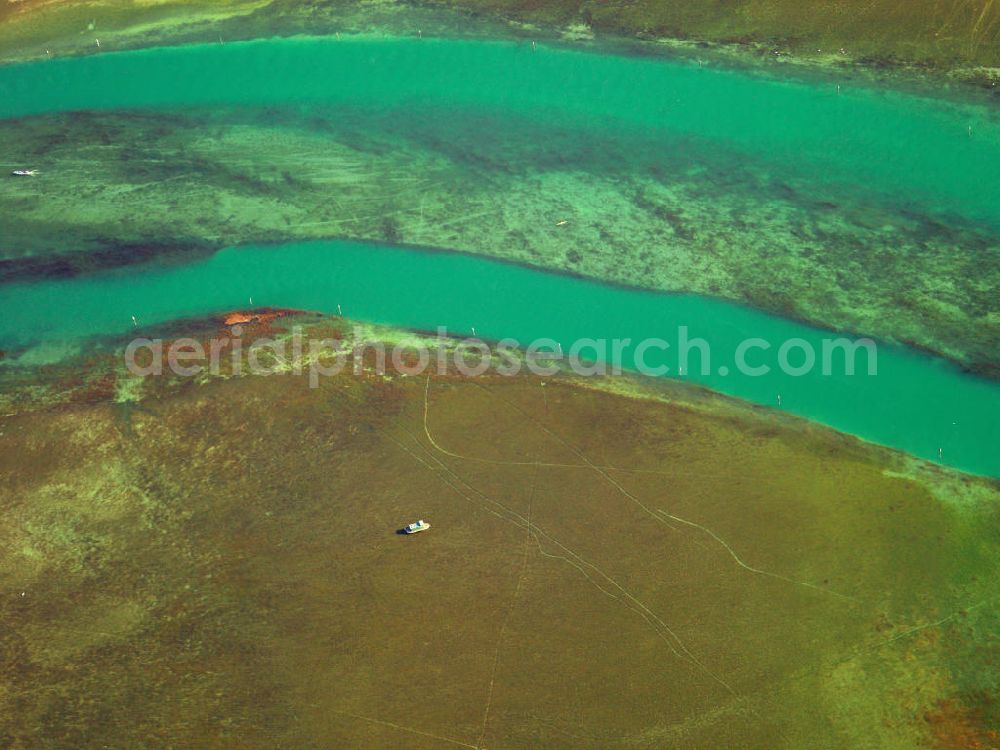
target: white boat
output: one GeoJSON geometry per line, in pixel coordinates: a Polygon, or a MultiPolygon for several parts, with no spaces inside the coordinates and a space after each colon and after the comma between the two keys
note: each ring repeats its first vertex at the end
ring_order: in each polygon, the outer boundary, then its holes
{"type": "Polygon", "coordinates": [[[27,170],[14,170],[12,173],[13,176],[34,176],[38,174],[38,170],[34,169],[27,170]]]}
{"type": "Polygon", "coordinates": [[[431,525],[422,520],[419,520],[410,524],[403,528],[403,533],[408,534],[415,534],[426,530],[430,528],[431,525]]]}

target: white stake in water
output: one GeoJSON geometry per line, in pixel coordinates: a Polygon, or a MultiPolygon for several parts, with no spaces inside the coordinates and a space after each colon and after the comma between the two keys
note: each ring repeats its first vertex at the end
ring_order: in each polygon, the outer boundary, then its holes
{"type": "Polygon", "coordinates": [[[782,398],[780,393],[778,394],[777,395],[777,403],[778,407],[781,407],[782,403],[782,398]]]}
{"type": "Polygon", "coordinates": [[[137,319],[135,315],[132,315],[131,317],[134,327],[137,327],[138,323],[137,324],[137,319]]]}
{"type": "Polygon", "coordinates": [[[337,306],[337,314],[342,317],[342,313],[341,306],[339,303],[337,306]]]}

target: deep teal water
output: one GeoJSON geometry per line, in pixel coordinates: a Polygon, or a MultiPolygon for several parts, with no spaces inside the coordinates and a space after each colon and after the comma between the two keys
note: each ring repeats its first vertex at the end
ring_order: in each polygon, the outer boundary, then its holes
{"type": "MultiPolygon", "coordinates": [[[[708,138],[772,163],[777,170],[821,181],[839,181],[868,192],[1000,225],[1000,122],[984,110],[909,96],[882,89],[854,88],[773,80],[742,73],[662,60],[591,54],[505,42],[467,42],[450,40],[301,38],[145,50],[0,67],[0,118],[56,111],[218,105],[281,105],[307,103],[426,107],[435,105],[508,112],[583,127],[592,122],[618,121],[623,128],[659,130],[708,138]]],[[[503,140],[502,132],[486,133],[484,139],[503,140]]]]}
{"type": "MultiPolygon", "coordinates": [[[[311,104],[453,111],[457,117],[497,112],[592,132],[666,134],[680,144],[686,134],[814,185],[835,184],[867,198],[912,205],[920,211],[952,213],[1000,228],[1000,123],[985,110],[880,90],[786,81],[668,61],[596,55],[512,43],[353,38],[274,40],[147,50],[0,67],[0,118],[81,109],[175,108],[227,105],[281,106],[311,104]]],[[[712,374],[686,376],[727,393],[772,406],[781,393],[783,409],[930,459],[941,449],[946,463],[974,472],[1000,476],[1000,387],[963,374],[944,362],[896,347],[880,346],[878,376],[743,377],[718,374],[720,364],[731,368],[736,343],[747,336],[779,342],[798,336],[816,345],[827,334],[716,300],[629,291],[470,257],[339,243],[227,250],[208,261],[170,270],[128,270],[73,280],[0,287],[0,346],[128,331],[133,313],[145,324],[244,306],[252,294],[255,303],[333,311],[339,303],[349,317],[427,329],[440,325],[493,338],[553,336],[567,348],[578,337],[676,338],[677,326],[689,326],[691,335],[709,339],[713,348],[712,374]]],[[[503,141],[502,129],[482,133],[483,140],[503,141]]]]}
{"type": "MultiPolygon", "coordinates": [[[[865,438],[935,460],[943,447],[943,462],[971,472],[1000,476],[1000,387],[962,373],[947,363],[899,347],[879,345],[877,375],[869,377],[863,358],[852,377],[836,366],[828,377],[817,366],[810,374],[796,377],[779,371],[775,350],[785,340],[801,337],[820,353],[823,339],[835,335],[732,304],[691,295],[669,295],[625,289],[464,255],[340,242],[319,242],[280,246],[228,249],[198,264],[154,271],[124,270],[70,280],[0,286],[0,346],[130,331],[132,314],[146,326],[178,318],[246,307],[252,295],[255,305],[283,306],[335,312],[339,304],[347,317],[430,330],[443,326],[454,332],[495,339],[513,337],[525,345],[538,337],[552,337],[567,351],[580,338],[663,338],[674,347],[662,360],[650,355],[646,363],[674,365],[679,326],[688,326],[690,337],[702,337],[711,345],[711,373],[702,376],[698,356],[692,355],[684,378],[751,401],[774,406],[780,393],[783,409],[865,438]],[[740,341],[754,336],[772,342],[772,350],[747,355],[750,365],[769,364],[773,370],[762,378],[738,374],[733,356],[740,341]]],[[[623,364],[635,365],[628,353],[623,364]]]]}

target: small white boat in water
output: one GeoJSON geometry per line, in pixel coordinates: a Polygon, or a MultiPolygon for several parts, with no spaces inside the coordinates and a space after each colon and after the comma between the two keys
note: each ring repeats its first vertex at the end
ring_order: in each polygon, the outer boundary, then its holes
{"type": "Polygon", "coordinates": [[[419,521],[410,524],[403,528],[402,530],[404,534],[415,534],[426,530],[430,528],[431,525],[422,520],[417,520],[419,521]]]}
{"type": "Polygon", "coordinates": [[[34,176],[38,174],[38,170],[34,169],[27,170],[14,170],[12,173],[13,176],[34,176]]]}

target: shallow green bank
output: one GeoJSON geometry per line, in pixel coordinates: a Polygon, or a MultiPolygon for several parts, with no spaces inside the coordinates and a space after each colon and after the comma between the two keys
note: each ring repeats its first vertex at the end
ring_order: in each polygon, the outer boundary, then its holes
{"type": "Polygon", "coordinates": [[[993,198],[1000,190],[1000,125],[985,111],[874,90],[839,91],[834,83],[824,86],[777,82],[749,75],[660,60],[588,54],[519,44],[412,39],[322,39],[263,40],[263,41],[144,50],[0,68],[0,116],[13,117],[64,110],[166,107],[230,104],[279,105],[292,103],[367,104],[381,107],[446,105],[502,111],[575,124],[618,122],[621,127],[699,135],[775,163],[775,168],[821,181],[843,181],[876,195],[892,194],[921,205],[965,215],[1000,226],[1000,209],[993,198]]]}
{"type": "Polygon", "coordinates": [[[1000,377],[1000,316],[994,291],[1000,284],[1000,211],[991,196],[1000,193],[1000,142],[995,114],[986,109],[822,81],[787,83],[685,63],[576,53],[525,44],[346,38],[342,40],[309,38],[152,50],[0,68],[0,116],[40,115],[0,121],[8,168],[38,166],[39,178],[0,180],[0,278],[20,278],[128,263],[151,254],[314,238],[345,238],[456,249],[653,289],[711,294],[836,330],[855,331],[932,350],[981,373],[1000,377]]]}
{"type": "MultiPolygon", "coordinates": [[[[670,346],[665,357],[655,348],[646,351],[646,365],[669,364],[675,374],[681,325],[710,345],[710,367],[703,373],[700,355],[692,351],[684,378],[761,404],[776,405],[779,394],[784,409],[859,436],[927,458],[938,458],[939,448],[945,463],[976,473],[1000,476],[1000,387],[962,373],[945,362],[886,345],[878,348],[877,375],[868,375],[865,355],[858,356],[856,375],[845,375],[842,356],[834,356],[830,375],[824,375],[819,361],[808,374],[795,376],[781,372],[776,350],[788,339],[801,338],[818,353],[830,334],[727,303],[689,295],[665,295],[619,288],[463,255],[330,242],[224,250],[205,262],[159,271],[120,271],[76,279],[0,286],[0,344],[10,346],[129,331],[133,314],[145,325],[247,305],[251,296],[255,304],[295,307],[335,312],[339,306],[349,317],[431,330],[443,325],[450,331],[497,339],[513,337],[523,345],[543,336],[560,341],[566,354],[579,338],[632,339],[622,358],[628,367],[635,366],[636,344],[647,338],[663,338],[670,346]],[[735,354],[741,341],[760,338],[772,348],[747,351],[746,363],[754,367],[769,366],[767,375],[740,374],[735,354]]],[[[799,350],[788,358],[794,367],[804,362],[799,350]]]]}
{"type": "MultiPolygon", "coordinates": [[[[876,266],[886,279],[915,273],[943,323],[930,337],[914,335],[928,314],[896,288],[884,305],[908,310],[884,331],[885,338],[932,341],[939,352],[953,347],[946,334],[976,326],[977,361],[988,360],[997,336],[996,309],[987,297],[998,263],[991,240],[1000,228],[1000,124],[989,110],[928,100],[879,89],[844,90],[652,59],[602,56],[511,43],[357,38],[296,39],[144,50],[0,68],[0,116],[15,117],[84,110],[157,112],[244,107],[323,111],[320,124],[350,140],[350,127],[339,130],[322,122],[341,113],[346,121],[360,110],[419,123],[422,112],[426,132],[449,133],[431,122],[450,119],[453,145],[471,132],[486,145],[482,149],[437,146],[448,165],[433,164],[443,187],[431,202],[445,206],[427,223],[436,227],[412,238],[402,210],[425,221],[420,187],[406,206],[391,205],[378,191],[388,192],[381,176],[366,199],[387,243],[413,242],[503,254],[477,238],[472,208],[463,206],[471,173],[487,198],[513,169],[524,169],[523,144],[508,149],[512,123],[531,123],[540,141],[560,132],[567,175],[596,160],[592,152],[630,154],[622,173],[653,173],[661,164],[644,163],[625,142],[690,152],[690,163],[674,159],[673,169],[687,178],[709,171],[705,185],[723,184],[718,203],[735,194],[759,197],[761,185],[798,196],[782,208],[782,223],[793,230],[769,253],[767,220],[776,214],[773,204],[753,204],[758,214],[750,221],[735,202],[725,208],[737,243],[741,230],[763,245],[745,257],[718,255],[710,238],[697,247],[698,266],[672,249],[696,239],[712,195],[703,189],[694,223],[669,208],[677,183],[663,183],[653,198],[644,188],[623,204],[621,224],[642,208],[672,228],[631,244],[649,243],[665,251],[642,258],[648,280],[679,259],[708,279],[721,267],[764,268],[763,277],[718,292],[758,303],[789,289],[773,259],[796,251],[796,238],[811,254],[828,260],[815,289],[803,288],[818,300],[809,317],[839,330],[864,317],[823,314],[821,301],[842,289],[864,288],[865,301],[879,299],[880,285],[865,285],[876,266]],[[879,207],[864,219],[866,234],[836,234],[844,204],[879,207]],[[906,218],[904,258],[896,257],[872,237],[897,232],[882,217],[906,218]],[[823,254],[835,235],[844,247],[834,261],[823,254]],[[949,241],[964,260],[948,265],[949,241]],[[960,246],[975,238],[977,248],[968,254],[960,246]],[[970,277],[987,288],[965,289],[970,277]]],[[[257,303],[332,310],[342,303],[348,316],[429,329],[439,325],[525,341],[552,334],[566,343],[580,336],[676,339],[676,326],[688,325],[695,336],[713,337],[713,351],[729,369],[737,341],[762,336],[775,345],[797,334],[818,342],[821,333],[706,298],[666,297],[610,288],[468,258],[337,245],[338,252],[286,245],[280,252],[228,251],[214,260],[176,271],[110,275],[68,282],[0,288],[7,343],[122,330],[136,314],[144,324],[244,304],[252,295],[257,303]]],[[[738,378],[718,373],[703,376],[708,385],[764,404],[775,404],[850,432],[975,472],[997,474],[997,390],[940,362],[882,347],[878,378],[738,378]]],[[[573,182],[575,193],[559,196],[560,181],[509,179],[527,191],[502,209],[506,226],[541,202],[552,209],[519,234],[525,240],[543,220],[549,232],[584,204],[586,178],[573,182]]],[[[267,232],[269,239],[294,238],[297,224],[349,236],[357,228],[338,215],[298,216],[292,210],[267,232]]],[[[609,201],[602,196],[570,224],[592,228],[601,248],[631,239],[614,236],[615,217],[603,215],[609,201]]],[[[342,164],[326,177],[330,205],[346,205],[346,216],[363,214],[350,205],[364,179],[346,174],[342,164]]],[[[268,189],[293,194],[309,166],[293,153],[281,159],[282,179],[268,189]]],[[[383,173],[398,143],[365,161],[342,148],[347,171],[383,173]]],[[[0,224],[56,197],[12,193],[0,224]]],[[[262,152],[281,150],[293,137],[279,115],[265,137],[258,138],[262,152]]],[[[42,124],[53,149],[88,121],[42,124]]],[[[617,250],[587,273],[613,279],[625,259],[617,250]]],[[[135,151],[116,155],[125,169],[152,169],[135,151]]],[[[552,241],[559,254],[586,256],[574,239],[552,241]]],[[[187,236],[200,236],[212,219],[195,215],[187,236]]],[[[58,163],[36,183],[60,186],[58,163]]],[[[143,176],[151,184],[177,179],[177,193],[190,177],[143,176]]],[[[67,250],[80,241],[71,218],[65,228],[67,250]]],[[[141,192],[125,191],[141,224],[141,192]]],[[[235,211],[232,200],[210,207],[214,217],[235,211]]],[[[259,181],[232,176],[248,194],[260,188],[259,181]]],[[[197,176],[207,163],[191,158],[182,166],[197,176]]],[[[608,165],[601,166],[605,183],[623,179],[608,165]]],[[[532,264],[560,267],[548,256],[528,259],[532,264]]],[[[515,245],[516,234],[500,235],[498,247],[515,245]]],[[[559,153],[546,153],[548,168],[559,169],[559,153]]],[[[111,151],[126,136],[104,135],[111,151]]],[[[9,181],[8,192],[35,182],[9,181]]],[[[792,303],[770,306],[796,315],[792,303]]],[[[213,141],[208,121],[199,140],[213,141]]]]}

